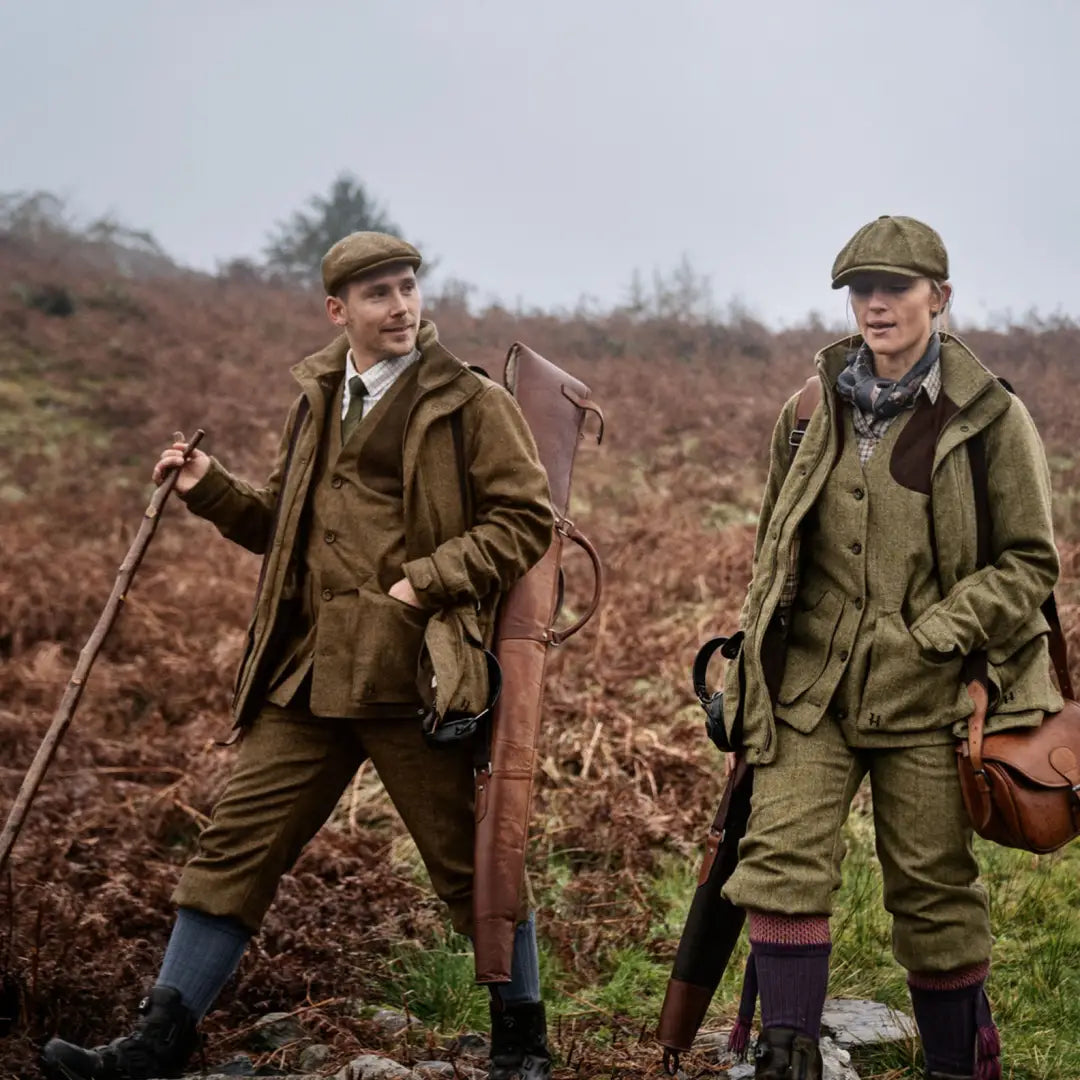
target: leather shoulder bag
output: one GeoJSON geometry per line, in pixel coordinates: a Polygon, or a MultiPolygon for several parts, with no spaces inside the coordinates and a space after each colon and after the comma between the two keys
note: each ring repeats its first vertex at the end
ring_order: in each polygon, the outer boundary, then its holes
{"type": "MultiPolygon", "coordinates": [[[[965,665],[965,678],[976,709],[969,722],[969,737],[957,745],[959,774],[964,802],[977,834],[1000,845],[1041,853],[1057,850],[1080,834],[1080,704],[1076,703],[1068,665],[1067,649],[1053,593],[1041,608],[1050,628],[1050,657],[1065,704],[1060,712],[1047,715],[1040,726],[985,735],[985,724],[991,698],[986,653],[972,654],[965,665]]],[[[967,443],[975,494],[978,566],[989,565],[991,522],[986,445],[980,434],[967,443]]]]}

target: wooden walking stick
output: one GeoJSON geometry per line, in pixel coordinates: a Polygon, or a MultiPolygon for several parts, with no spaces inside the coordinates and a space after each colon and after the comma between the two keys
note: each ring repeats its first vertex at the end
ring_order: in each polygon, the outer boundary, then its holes
{"type": "MultiPolygon", "coordinates": [[[[111,594],[95,627],[81,653],[56,713],[15,798],[0,837],[0,873],[2,873],[34,797],[54,756],[60,742],[72,720],[93,664],[123,604],[128,589],[156,530],[162,509],[176,482],[179,470],[173,469],[157,488],[144,513],[140,528],[119,569],[111,594]]],[[[199,428],[185,448],[184,459],[188,459],[206,432],[199,428]]]]}

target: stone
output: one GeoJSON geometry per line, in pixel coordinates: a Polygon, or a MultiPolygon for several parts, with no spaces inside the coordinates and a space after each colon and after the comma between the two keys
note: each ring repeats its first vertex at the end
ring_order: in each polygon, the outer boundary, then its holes
{"type": "Polygon", "coordinates": [[[305,1048],[298,1056],[297,1065],[302,1072],[309,1073],[317,1072],[326,1062],[333,1053],[332,1048],[325,1044],[316,1043],[305,1048]]]}
{"type": "Polygon", "coordinates": [[[455,1050],[458,1055],[467,1058],[487,1060],[490,1055],[490,1043],[484,1036],[474,1032],[467,1032],[458,1037],[455,1044],[455,1050]]]}
{"type": "Polygon", "coordinates": [[[879,1002],[855,999],[829,999],[826,1003],[822,1017],[822,1028],[838,1046],[846,1049],[876,1044],[905,1041],[916,1036],[916,1028],[910,1017],[879,1002]]]}
{"type": "Polygon", "coordinates": [[[421,1022],[416,1018],[395,1010],[387,1009],[380,1009],[371,1017],[371,1021],[386,1035],[396,1035],[407,1028],[422,1026],[421,1022]]]}
{"type": "Polygon", "coordinates": [[[306,1034],[303,1028],[296,1018],[286,1013],[277,1012],[267,1014],[257,1021],[255,1029],[249,1039],[249,1045],[261,1051],[272,1051],[305,1038],[306,1034]]]}
{"type": "Polygon", "coordinates": [[[255,1067],[252,1058],[246,1054],[238,1054],[229,1061],[219,1067],[219,1071],[224,1075],[231,1076],[245,1076],[249,1077],[255,1075],[255,1067]]]}
{"type": "Polygon", "coordinates": [[[354,1059],[335,1075],[334,1080],[415,1080],[416,1074],[411,1070],[390,1059],[376,1055],[366,1054],[354,1059]]]}
{"type": "Polygon", "coordinates": [[[456,1075],[454,1066],[451,1062],[438,1060],[418,1061],[413,1067],[414,1073],[423,1080],[440,1080],[440,1078],[452,1078],[456,1075]]]}

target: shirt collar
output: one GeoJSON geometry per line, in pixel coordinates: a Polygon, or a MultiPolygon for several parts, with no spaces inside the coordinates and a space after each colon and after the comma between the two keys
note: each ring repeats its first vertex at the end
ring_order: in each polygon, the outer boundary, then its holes
{"type": "Polygon", "coordinates": [[[419,351],[415,349],[410,353],[404,356],[387,358],[378,362],[367,369],[361,374],[356,368],[351,348],[346,352],[345,380],[347,384],[355,376],[360,375],[366,386],[371,386],[390,375],[399,373],[404,370],[419,358],[419,351]]]}

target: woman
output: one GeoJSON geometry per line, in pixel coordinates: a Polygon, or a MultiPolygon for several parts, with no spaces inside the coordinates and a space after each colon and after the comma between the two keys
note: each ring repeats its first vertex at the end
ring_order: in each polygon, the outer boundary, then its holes
{"type": "MultiPolygon", "coordinates": [[[[828,977],[831,907],[843,856],[842,826],[861,779],[869,773],[886,908],[893,914],[893,955],[906,969],[929,1078],[998,1078],[998,1044],[984,990],[992,948],[987,903],[972,850],[972,831],[961,798],[954,747],[972,709],[960,672],[966,655],[985,649],[995,692],[988,730],[1035,725],[1063,703],[1050,678],[1047,628],[1039,607],[1057,581],[1058,561],[1052,533],[1050,484],[1043,446],[1027,411],[959,340],[936,328],[951,296],[946,251],[937,232],[912,218],[884,216],[858,230],[833,263],[833,288],[847,287],[860,334],[827,347],[816,359],[821,399],[793,452],[800,395],[789,400],[777,422],[756,544],[753,577],[743,610],[743,747],[755,769],[752,812],[739,863],[724,895],[749,912],[751,956],[761,996],[762,1026],[755,1077],[771,1080],[812,1080],[822,1075],[817,1042],[828,977]],[[967,444],[975,436],[986,444],[993,525],[991,564],[977,569],[974,498],[967,444]]],[[[730,665],[728,700],[738,700],[737,664],[730,665]]]]}

